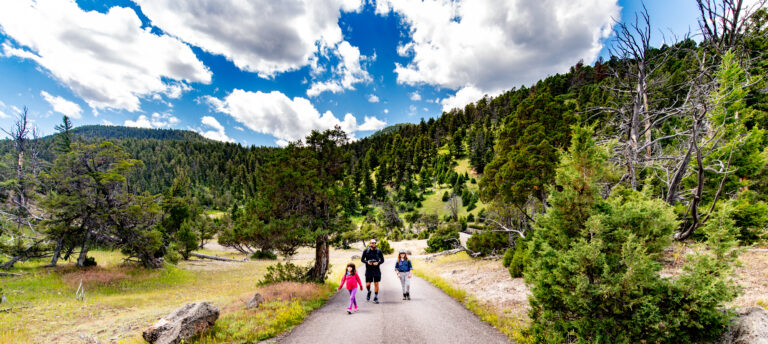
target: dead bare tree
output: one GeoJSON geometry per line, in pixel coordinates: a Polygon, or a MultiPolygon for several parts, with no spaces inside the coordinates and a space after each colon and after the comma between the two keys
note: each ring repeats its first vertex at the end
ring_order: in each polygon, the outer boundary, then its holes
{"type": "Polygon", "coordinates": [[[660,86],[669,87],[663,78],[657,76],[657,71],[663,67],[673,52],[673,48],[655,49],[651,48],[652,32],[650,16],[643,4],[643,10],[635,15],[635,21],[630,23],[616,22],[615,28],[616,42],[611,49],[611,54],[622,59],[619,67],[612,70],[615,84],[607,87],[619,101],[594,109],[614,115],[619,135],[617,148],[619,163],[627,170],[619,183],[626,182],[634,189],[638,189],[638,171],[654,160],[654,151],[663,141],[674,139],[684,133],[664,134],[654,138],[654,129],[660,126],[669,119],[680,115],[679,102],[675,100],[654,101],[652,94],[653,89],[660,86]]]}
{"type": "Polygon", "coordinates": [[[453,195],[448,201],[446,207],[449,211],[451,213],[451,217],[456,221],[458,221],[458,214],[461,207],[461,200],[457,195],[453,195]]]}
{"type": "Polygon", "coordinates": [[[40,158],[39,136],[37,129],[29,127],[28,110],[26,106],[10,129],[0,129],[10,137],[17,155],[13,172],[9,172],[11,176],[5,186],[6,190],[10,195],[10,203],[0,209],[0,216],[15,224],[15,228],[5,228],[2,233],[8,236],[10,242],[14,248],[8,252],[14,256],[7,262],[3,264],[0,268],[7,269],[11,267],[18,261],[40,256],[46,254],[37,247],[43,240],[39,240],[34,223],[40,219],[32,210],[32,205],[29,200],[40,168],[40,158]],[[23,248],[27,243],[32,243],[27,248],[23,248]],[[31,131],[33,137],[31,141],[29,137],[31,131]],[[28,158],[30,164],[26,164],[28,158]],[[24,232],[28,229],[28,233],[24,232]]]}
{"type": "Polygon", "coordinates": [[[715,49],[718,54],[721,55],[737,46],[750,16],[758,9],[765,6],[768,0],[760,0],[756,1],[750,5],[746,5],[743,0],[696,0],[700,15],[699,21],[699,26],[705,42],[715,49]]]}

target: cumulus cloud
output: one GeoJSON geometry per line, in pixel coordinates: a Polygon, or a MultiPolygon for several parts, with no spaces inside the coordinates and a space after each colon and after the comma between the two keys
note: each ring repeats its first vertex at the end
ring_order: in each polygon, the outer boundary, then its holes
{"type": "Polygon", "coordinates": [[[379,102],[379,98],[375,95],[374,94],[370,94],[368,98],[368,101],[372,103],[376,103],[379,102]]]}
{"type": "Polygon", "coordinates": [[[201,123],[212,130],[198,130],[199,134],[209,139],[225,142],[234,142],[234,140],[230,138],[226,135],[225,129],[214,117],[210,116],[203,116],[201,119],[201,123]]]}
{"type": "Polygon", "coordinates": [[[429,0],[419,1],[397,0],[383,0],[377,2],[376,12],[380,14],[397,12],[409,28],[410,41],[406,41],[398,47],[398,54],[413,58],[407,65],[396,64],[397,82],[408,85],[429,84],[456,90],[472,85],[485,93],[494,94],[517,85],[531,83],[547,75],[565,71],[579,60],[592,61],[596,58],[612,28],[612,17],[618,18],[620,9],[616,0],[546,0],[538,1],[516,0],[503,1],[489,0],[429,0]]]}
{"type": "Polygon", "coordinates": [[[126,120],[124,121],[124,125],[129,127],[146,128],[152,128],[152,125],[149,119],[146,115],[141,115],[135,120],[126,120]]]}
{"type": "Polygon", "coordinates": [[[0,1],[0,30],[12,40],[2,43],[3,54],[7,57],[13,56],[33,60],[69,88],[95,110],[107,108],[137,111],[140,107],[140,98],[162,93],[177,95],[178,82],[195,82],[210,83],[211,73],[186,44],[171,36],[154,34],[147,28],[142,28],[142,22],[132,8],[112,7],[105,14],[94,11],[86,12],[79,8],[74,0],[0,1]]]}
{"type": "Polygon", "coordinates": [[[45,91],[41,91],[40,93],[43,98],[50,104],[54,111],[62,114],[72,118],[79,119],[82,117],[82,110],[79,105],[60,96],[53,96],[45,91]]]}
{"type": "MultiPolygon", "coordinates": [[[[348,89],[354,90],[354,84],[371,81],[372,79],[368,72],[362,67],[361,60],[361,56],[358,48],[350,45],[347,41],[341,41],[333,51],[339,60],[338,65],[332,68],[330,79],[323,81],[316,81],[312,83],[307,91],[308,96],[313,97],[327,91],[334,93],[341,92],[348,89]]],[[[316,63],[313,67],[313,75],[323,74],[324,68],[316,63]]]]}
{"type": "Polygon", "coordinates": [[[148,128],[167,128],[177,124],[181,121],[178,118],[169,113],[153,113],[151,116],[141,115],[135,120],[125,120],[124,123],[125,126],[133,127],[148,128]]]}
{"type": "Polygon", "coordinates": [[[478,100],[484,96],[484,92],[477,88],[471,85],[463,87],[452,96],[441,100],[440,103],[443,111],[449,111],[455,108],[464,108],[468,103],[474,102],[478,100]]]}
{"type": "Polygon", "coordinates": [[[230,0],[134,0],[155,26],[172,35],[213,54],[224,56],[242,70],[258,73],[261,77],[271,77],[278,73],[297,69],[310,63],[319,46],[333,46],[342,41],[342,33],[338,23],[341,11],[355,11],[361,8],[361,0],[289,0],[283,1],[261,0],[248,1],[230,0]]]}
{"type": "Polygon", "coordinates": [[[228,114],[246,127],[256,132],[273,135],[278,145],[284,145],[290,142],[302,139],[313,130],[324,130],[339,126],[353,138],[355,131],[380,129],[386,124],[374,117],[366,117],[363,124],[358,125],[355,117],[349,113],[345,114],[343,120],[338,119],[332,112],[328,111],[322,114],[306,98],[298,97],[291,99],[279,91],[273,91],[269,93],[244,91],[236,88],[232,93],[222,99],[207,96],[206,101],[217,111],[228,114]]]}
{"type": "Polygon", "coordinates": [[[422,99],[420,94],[416,91],[415,91],[410,94],[410,99],[413,101],[420,101],[422,99]]]}

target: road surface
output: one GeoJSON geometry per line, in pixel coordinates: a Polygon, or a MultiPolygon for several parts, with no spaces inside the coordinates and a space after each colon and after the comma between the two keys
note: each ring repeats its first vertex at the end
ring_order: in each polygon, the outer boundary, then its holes
{"type": "MultiPolygon", "coordinates": [[[[344,288],[330,299],[327,304],[314,312],[301,324],[295,328],[286,336],[279,339],[277,343],[356,343],[363,344],[386,343],[509,343],[507,337],[488,324],[482,321],[473,313],[439,289],[414,275],[411,282],[411,301],[402,300],[402,294],[399,280],[394,272],[394,258],[389,258],[382,266],[382,280],[380,284],[379,304],[365,301],[366,290],[357,293],[359,311],[350,315],[345,312],[349,301],[348,293],[344,288]]],[[[359,274],[364,282],[364,267],[360,267],[359,274]]]]}

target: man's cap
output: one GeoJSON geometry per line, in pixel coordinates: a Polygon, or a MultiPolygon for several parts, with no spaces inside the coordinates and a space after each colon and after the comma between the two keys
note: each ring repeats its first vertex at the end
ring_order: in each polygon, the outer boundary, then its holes
{"type": "Polygon", "coordinates": [[[371,239],[370,242],[372,244],[376,244],[377,243],[376,239],[371,239]]]}

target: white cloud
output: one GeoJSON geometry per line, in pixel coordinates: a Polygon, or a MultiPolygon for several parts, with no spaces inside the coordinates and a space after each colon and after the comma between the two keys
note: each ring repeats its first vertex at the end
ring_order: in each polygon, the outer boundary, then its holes
{"type": "Polygon", "coordinates": [[[152,125],[149,119],[146,115],[140,115],[135,121],[131,120],[126,120],[124,121],[124,125],[129,127],[148,128],[152,128],[152,125]]]}
{"type": "Polygon", "coordinates": [[[43,98],[50,104],[54,111],[75,119],[80,119],[82,116],[82,110],[79,105],[60,96],[53,96],[45,91],[41,91],[40,93],[43,98]]]}
{"type": "Polygon", "coordinates": [[[86,12],[79,8],[74,0],[19,0],[14,1],[0,1],[0,27],[3,33],[12,39],[2,44],[4,55],[34,60],[54,77],[69,87],[93,109],[122,109],[135,112],[140,109],[140,99],[159,93],[177,95],[181,83],[197,82],[210,83],[212,74],[195,55],[189,46],[170,36],[152,34],[149,28],[142,28],[142,22],[132,8],[112,7],[105,14],[94,11],[86,12]]]}
{"type": "MultiPolygon", "coordinates": [[[[341,92],[348,89],[354,90],[354,84],[371,81],[372,79],[368,72],[361,66],[361,60],[366,58],[361,56],[358,48],[350,45],[347,41],[342,41],[336,45],[333,53],[338,57],[339,62],[337,66],[333,67],[330,80],[319,82],[317,81],[312,83],[307,91],[308,96],[313,97],[327,91],[334,93],[341,92]]],[[[322,74],[323,71],[321,66],[314,64],[312,74],[317,75],[322,74]]]]}
{"type": "Polygon", "coordinates": [[[368,101],[372,103],[377,103],[379,102],[379,98],[375,95],[374,94],[370,94],[368,98],[368,101]]]}
{"type": "Polygon", "coordinates": [[[102,125],[113,126],[115,126],[113,125],[115,124],[110,121],[105,119],[104,118],[101,122],[102,125]]]}
{"type": "Polygon", "coordinates": [[[313,130],[323,130],[332,128],[338,125],[353,138],[355,131],[364,130],[374,130],[385,123],[374,117],[365,117],[364,124],[358,125],[355,117],[349,113],[345,114],[344,119],[340,121],[330,110],[322,114],[305,98],[297,97],[291,99],[279,91],[274,91],[269,93],[244,91],[236,88],[232,93],[222,99],[207,96],[207,100],[216,111],[228,114],[240,123],[252,130],[261,133],[273,135],[278,145],[284,145],[288,142],[302,139],[313,130]]]}
{"type": "Polygon", "coordinates": [[[133,127],[148,128],[165,128],[170,127],[179,123],[180,121],[178,118],[169,113],[154,113],[149,117],[145,115],[141,115],[135,120],[125,120],[124,123],[125,126],[133,127]]]}
{"type": "Polygon", "coordinates": [[[151,116],[151,122],[153,127],[158,128],[170,127],[179,123],[181,121],[170,113],[153,113],[151,116]]]}
{"type": "Polygon", "coordinates": [[[388,112],[390,111],[386,108],[382,111],[386,114],[390,113],[388,112]]]}
{"type": "Polygon", "coordinates": [[[422,99],[420,94],[416,91],[415,91],[410,94],[410,99],[413,101],[420,101],[422,99]]]}
{"type": "Polygon", "coordinates": [[[362,131],[368,131],[379,130],[385,127],[386,123],[374,117],[365,116],[364,119],[365,119],[363,124],[357,127],[357,130],[362,131]]]}
{"type": "Polygon", "coordinates": [[[228,0],[134,0],[154,25],[166,32],[210,53],[224,56],[242,70],[258,73],[261,77],[271,77],[278,73],[297,69],[310,63],[319,46],[333,46],[343,40],[338,23],[341,11],[358,11],[362,4],[360,0],[292,0],[283,1],[261,0],[248,1],[228,0]]]}
{"type": "Polygon", "coordinates": [[[228,137],[225,132],[225,128],[212,116],[204,116],[201,118],[201,122],[203,125],[213,129],[214,130],[199,130],[198,132],[203,136],[209,139],[225,142],[234,142],[234,140],[228,137]]]}
{"type": "Polygon", "coordinates": [[[460,89],[455,95],[449,97],[441,100],[440,102],[443,111],[449,111],[455,108],[459,108],[463,109],[469,103],[477,101],[484,96],[484,92],[473,86],[469,85],[460,89]]]}
{"type": "MultiPolygon", "coordinates": [[[[0,111],[0,119],[5,118],[10,118],[10,115],[9,115],[5,113],[1,110],[0,111]]],[[[4,108],[7,106],[1,100],[0,103],[0,108],[4,108]]]]}
{"type": "Polygon", "coordinates": [[[413,57],[406,65],[396,64],[397,83],[410,85],[429,84],[456,90],[471,85],[475,88],[491,94],[522,84],[531,83],[547,75],[565,71],[579,60],[594,61],[611,31],[612,17],[619,18],[620,10],[616,0],[544,0],[538,1],[516,0],[503,1],[491,0],[429,0],[419,1],[397,0],[382,0],[377,3],[377,13],[384,14],[393,11],[398,13],[409,28],[410,40],[398,46],[398,54],[413,57]]]}

